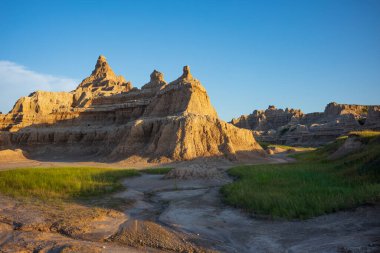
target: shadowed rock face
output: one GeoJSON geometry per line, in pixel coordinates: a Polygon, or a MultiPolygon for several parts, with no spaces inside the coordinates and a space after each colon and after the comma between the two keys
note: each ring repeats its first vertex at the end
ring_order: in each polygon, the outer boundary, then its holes
{"type": "Polygon", "coordinates": [[[205,88],[191,75],[189,66],[183,67],[183,74],[176,80],[168,84],[164,80],[163,74],[154,70],[150,76],[150,81],[140,89],[135,88],[121,76],[116,76],[103,56],[100,56],[91,75],[83,80],[76,90],[69,92],[48,92],[38,91],[27,97],[20,98],[10,113],[0,115],[0,149],[19,148],[29,151],[32,155],[49,154],[56,156],[81,156],[86,155],[119,160],[134,156],[138,156],[149,159],[164,159],[181,160],[209,156],[222,156],[234,159],[238,153],[249,153],[256,154],[261,153],[262,149],[256,142],[251,131],[238,128],[219,119],[217,113],[211,104],[205,88]]]}
{"type": "Polygon", "coordinates": [[[266,131],[272,129],[276,129],[291,122],[292,119],[301,117],[304,113],[300,110],[286,108],[285,110],[281,109],[277,109],[275,106],[271,105],[265,110],[255,110],[252,114],[248,115],[243,115],[236,119],[232,119],[232,124],[242,128],[245,128],[260,131],[266,131]]]}
{"type": "Polygon", "coordinates": [[[333,140],[339,136],[355,130],[380,130],[380,106],[374,106],[339,104],[332,102],[327,105],[324,112],[320,112],[305,114],[300,110],[296,109],[277,109],[273,106],[269,106],[267,110],[255,110],[251,115],[243,115],[238,118],[231,121],[232,124],[239,127],[253,130],[257,139],[264,141],[272,142],[291,145],[304,145],[315,146],[323,144],[333,140]]]}

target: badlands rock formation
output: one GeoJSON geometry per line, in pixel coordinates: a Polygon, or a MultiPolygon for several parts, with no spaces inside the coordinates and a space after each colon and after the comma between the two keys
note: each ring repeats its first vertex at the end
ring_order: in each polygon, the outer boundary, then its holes
{"type": "Polygon", "coordinates": [[[273,106],[269,106],[267,110],[255,110],[251,115],[243,115],[236,119],[233,119],[231,123],[239,127],[253,130],[257,140],[282,144],[293,145],[316,146],[321,145],[333,140],[339,136],[355,130],[380,130],[380,106],[369,106],[359,105],[339,104],[332,102],[327,105],[324,112],[311,113],[305,114],[300,110],[296,109],[278,109],[273,106]]]}
{"type": "Polygon", "coordinates": [[[73,92],[50,92],[38,91],[19,99],[12,110],[7,114],[0,114],[0,149],[13,149],[18,148],[28,152],[29,156],[42,157],[90,157],[122,160],[132,156],[137,156],[151,160],[156,159],[185,160],[199,157],[220,156],[234,159],[241,153],[257,154],[262,153],[262,149],[256,142],[251,131],[238,128],[219,119],[217,113],[211,104],[205,88],[191,75],[189,66],[184,67],[182,76],[169,84],[165,82],[163,74],[155,70],[150,76],[150,81],[139,89],[135,88],[121,76],[116,76],[108,64],[105,57],[100,56],[91,75],[83,80],[73,92]]]}

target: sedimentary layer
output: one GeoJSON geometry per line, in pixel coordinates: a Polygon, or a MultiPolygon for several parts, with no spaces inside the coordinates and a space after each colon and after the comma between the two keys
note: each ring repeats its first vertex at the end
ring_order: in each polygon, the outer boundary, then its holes
{"type": "Polygon", "coordinates": [[[365,105],[340,104],[333,102],[326,106],[324,112],[309,113],[305,114],[300,109],[278,109],[274,106],[270,106],[265,110],[256,110],[251,114],[247,115],[243,115],[231,121],[232,124],[241,128],[252,129],[257,140],[290,145],[318,146],[334,140],[334,139],[351,131],[362,130],[380,130],[380,105],[375,105],[371,106],[365,105]]]}
{"type": "Polygon", "coordinates": [[[121,76],[116,76],[103,56],[100,56],[91,75],[83,80],[73,92],[53,92],[37,91],[18,100],[12,110],[7,114],[0,114],[0,149],[20,148],[32,156],[76,157],[90,157],[106,159],[125,159],[131,156],[138,156],[152,160],[156,159],[185,160],[199,157],[222,156],[234,159],[240,153],[261,154],[262,150],[255,140],[252,131],[238,128],[219,119],[202,84],[191,75],[189,66],[184,67],[182,76],[170,83],[165,82],[163,74],[154,70],[150,77],[150,81],[139,89],[134,87],[121,76]]]}

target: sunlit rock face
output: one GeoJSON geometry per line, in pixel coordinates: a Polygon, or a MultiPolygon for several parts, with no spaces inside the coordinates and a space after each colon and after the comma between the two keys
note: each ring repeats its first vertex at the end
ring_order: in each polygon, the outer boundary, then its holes
{"type": "Polygon", "coordinates": [[[241,128],[254,130],[255,135],[257,140],[291,145],[318,146],[334,140],[336,138],[351,131],[360,130],[380,130],[380,106],[373,106],[342,104],[332,102],[327,105],[324,112],[320,112],[304,114],[301,110],[295,109],[278,109],[273,106],[269,106],[267,110],[255,110],[251,115],[243,115],[238,118],[232,120],[231,123],[241,128]]]}
{"type": "Polygon", "coordinates": [[[238,128],[219,119],[202,84],[193,77],[188,66],[183,67],[183,74],[175,81],[168,83],[164,80],[164,75],[155,69],[151,74],[149,82],[140,89],[135,88],[121,76],[116,76],[107,62],[104,56],[100,56],[91,75],[83,80],[73,92],[50,92],[38,91],[19,99],[10,113],[0,115],[0,149],[13,148],[20,148],[35,156],[50,154],[56,156],[74,156],[121,160],[133,156],[137,156],[151,160],[167,159],[172,160],[184,160],[205,157],[219,156],[234,159],[241,153],[257,155],[262,154],[262,150],[255,140],[252,131],[238,128]]]}
{"type": "Polygon", "coordinates": [[[75,91],[73,92],[74,96],[74,101],[73,106],[80,107],[85,107],[90,105],[92,100],[96,97],[107,96],[129,91],[132,89],[132,85],[129,81],[128,83],[123,76],[116,76],[106,60],[105,56],[99,56],[95,68],[89,77],[85,78],[79,85],[75,91]]]}

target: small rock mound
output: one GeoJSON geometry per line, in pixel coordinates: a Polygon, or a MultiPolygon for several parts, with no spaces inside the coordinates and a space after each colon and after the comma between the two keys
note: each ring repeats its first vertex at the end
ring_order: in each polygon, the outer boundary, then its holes
{"type": "Polygon", "coordinates": [[[339,149],[329,156],[329,159],[334,160],[340,158],[341,158],[354,152],[358,151],[363,148],[364,145],[363,144],[358,137],[352,136],[350,136],[339,149]]]}
{"type": "Polygon", "coordinates": [[[205,252],[205,250],[200,249],[195,246],[191,243],[186,240],[185,236],[177,232],[171,231],[153,222],[148,221],[130,220],[125,225],[119,232],[111,237],[110,240],[124,244],[134,247],[148,247],[160,249],[167,251],[182,252],[205,252]]]}
{"type": "Polygon", "coordinates": [[[10,150],[12,149],[8,149],[4,150],[0,150],[0,161],[5,161],[18,160],[22,160],[27,159],[27,153],[24,151],[20,149],[10,150]]]}

